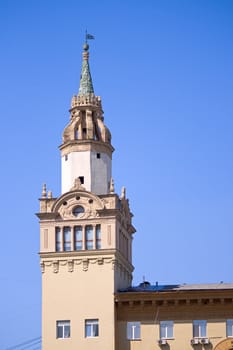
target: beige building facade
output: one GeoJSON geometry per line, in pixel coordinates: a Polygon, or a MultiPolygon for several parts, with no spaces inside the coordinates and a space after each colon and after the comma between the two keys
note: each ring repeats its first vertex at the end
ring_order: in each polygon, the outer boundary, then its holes
{"type": "Polygon", "coordinates": [[[124,187],[120,195],[115,193],[112,175],[112,154],[114,149],[111,143],[111,134],[104,122],[101,98],[95,95],[89,65],[89,45],[85,43],[84,48],[80,84],[78,95],[72,98],[70,113],[70,120],[63,133],[62,143],[60,147],[62,180],[61,196],[56,198],[43,186],[38,216],[40,220],[40,260],[42,275],[42,350],[89,350],[93,349],[124,350],[155,349],[174,350],[203,349],[233,350],[233,284],[168,286],[152,285],[145,281],[139,287],[132,287],[132,240],[135,230],[132,224],[132,217],[124,187]]]}

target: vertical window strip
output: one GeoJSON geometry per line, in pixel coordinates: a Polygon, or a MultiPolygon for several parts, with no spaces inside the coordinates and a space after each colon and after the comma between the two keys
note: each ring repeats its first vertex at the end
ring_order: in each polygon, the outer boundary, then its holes
{"type": "Polygon", "coordinates": [[[69,227],[64,227],[63,229],[64,245],[64,251],[71,251],[71,228],[69,227]]]}
{"type": "Polygon", "coordinates": [[[55,231],[56,229],[55,237],[56,235],[55,241],[56,239],[56,251],[60,251],[62,250],[61,237],[61,229],[58,227],[56,227],[55,231]]]}
{"type": "Polygon", "coordinates": [[[226,333],[227,337],[233,337],[233,319],[228,319],[226,322],[226,333]]]}
{"type": "Polygon", "coordinates": [[[77,250],[82,250],[82,226],[75,226],[74,229],[74,233],[75,239],[74,237],[75,245],[74,249],[77,250]]]}
{"type": "Polygon", "coordinates": [[[89,250],[93,249],[93,226],[91,225],[87,225],[85,228],[85,247],[88,251],[89,250]]]}
{"type": "Polygon", "coordinates": [[[101,249],[101,225],[97,224],[99,225],[96,225],[96,249],[101,249]]]}

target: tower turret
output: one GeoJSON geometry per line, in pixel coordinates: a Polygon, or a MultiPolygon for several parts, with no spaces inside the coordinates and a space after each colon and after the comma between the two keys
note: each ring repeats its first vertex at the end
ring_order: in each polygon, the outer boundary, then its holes
{"type": "Polygon", "coordinates": [[[74,181],[78,178],[85,189],[96,194],[105,194],[109,193],[112,170],[112,154],[114,150],[111,144],[111,136],[110,132],[104,123],[103,111],[100,97],[95,95],[88,61],[89,57],[89,47],[86,42],[84,46],[81,76],[80,81],[80,85],[78,95],[73,96],[71,104],[70,115],[70,122],[63,131],[63,142],[60,147],[62,159],[62,193],[68,192],[72,188],[74,181]]]}
{"type": "Polygon", "coordinates": [[[78,348],[88,350],[97,349],[116,350],[115,304],[114,295],[120,288],[126,288],[131,285],[133,268],[132,263],[132,241],[135,230],[132,224],[132,218],[125,190],[119,196],[115,193],[114,182],[111,176],[111,159],[113,150],[110,133],[103,121],[103,114],[100,97],[95,96],[88,62],[88,44],[84,48],[80,86],[78,95],[73,97],[70,112],[70,121],[63,134],[63,142],[60,147],[62,159],[62,194],[58,198],[54,198],[51,191],[47,191],[44,183],[40,200],[40,211],[37,215],[40,220],[40,261],[42,273],[42,349],[71,350],[78,348]]]}

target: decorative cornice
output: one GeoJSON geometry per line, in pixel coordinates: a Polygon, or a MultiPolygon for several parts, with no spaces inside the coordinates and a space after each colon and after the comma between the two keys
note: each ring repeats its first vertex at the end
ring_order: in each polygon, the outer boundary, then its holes
{"type": "Polygon", "coordinates": [[[71,140],[67,141],[59,146],[59,148],[62,152],[61,155],[63,156],[71,152],[90,151],[92,151],[97,152],[95,151],[106,152],[112,159],[112,153],[114,152],[114,148],[110,143],[98,141],[88,139],[86,140],[71,140]]]}
{"type": "Polygon", "coordinates": [[[115,294],[115,301],[121,305],[128,306],[126,305],[137,306],[139,302],[142,305],[155,305],[161,307],[187,306],[192,307],[199,306],[222,305],[233,305],[233,290],[229,291],[224,290],[224,291],[215,290],[209,291],[201,291],[184,291],[160,292],[156,291],[146,292],[120,292],[115,294]]]}
{"type": "Polygon", "coordinates": [[[105,264],[112,264],[112,269],[120,274],[124,274],[126,279],[132,278],[133,266],[118,252],[114,250],[103,250],[101,251],[94,251],[90,254],[87,255],[87,252],[70,252],[48,253],[40,253],[41,260],[40,264],[42,273],[46,272],[46,268],[52,268],[54,273],[58,273],[61,266],[67,266],[67,272],[73,272],[78,266],[82,267],[82,271],[88,271],[90,264],[95,264],[101,266],[105,264]]]}

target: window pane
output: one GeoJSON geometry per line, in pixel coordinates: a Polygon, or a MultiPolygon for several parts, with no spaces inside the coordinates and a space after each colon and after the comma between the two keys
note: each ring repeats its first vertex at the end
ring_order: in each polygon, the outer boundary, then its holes
{"type": "Polygon", "coordinates": [[[55,237],[56,241],[56,251],[61,251],[61,229],[57,227],[56,228],[56,239],[55,237]]]}
{"type": "Polygon", "coordinates": [[[74,208],[73,211],[73,215],[76,217],[81,217],[84,212],[84,208],[82,206],[78,206],[74,208]]]}
{"type": "Polygon", "coordinates": [[[127,339],[131,340],[140,339],[140,322],[128,322],[127,325],[127,339]]]}
{"type": "Polygon", "coordinates": [[[80,226],[75,226],[74,230],[75,240],[75,250],[82,250],[82,227],[80,226]]]}
{"type": "Polygon", "coordinates": [[[63,338],[63,328],[60,326],[58,326],[57,329],[57,338],[63,338]]]}
{"type": "Polygon", "coordinates": [[[98,336],[98,324],[94,324],[93,327],[93,336],[98,336]]]}
{"type": "Polygon", "coordinates": [[[160,338],[166,338],[166,329],[164,325],[160,324],[160,338]]]}
{"type": "Polygon", "coordinates": [[[64,238],[64,251],[70,251],[71,249],[71,228],[69,227],[64,227],[64,232],[63,230],[64,238]]]}
{"type": "Polygon", "coordinates": [[[206,337],[206,321],[204,320],[194,320],[193,323],[193,337],[206,337]]]}
{"type": "Polygon", "coordinates": [[[161,321],[160,324],[160,338],[173,338],[173,321],[161,321]]]}
{"type": "Polygon", "coordinates": [[[88,250],[93,249],[93,226],[89,225],[87,227],[86,225],[85,232],[85,241],[86,249],[88,250]]]}
{"type": "Polygon", "coordinates": [[[91,337],[91,325],[86,325],[85,330],[85,336],[87,337],[91,337]]]}
{"type": "Polygon", "coordinates": [[[57,338],[69,338],[70,336],[70,321],[57,321],[57,338]]]}
{"type": "Polygon", "coordinates": [[[202,323],[200,329],[200,336],[202,337],[206,337],[206,324],[204,323],[202,323]]]}
{"type": "Polygon", "coordinates": [[[232,337],[233,335],[233,319],[229,319],[228,321],[227,319],[227,337],[232,337]]]}
{"type": "Polygon", "coordinates": [[[97,337],[99,334],[99,323],[98,319],[94,319],[92,320],[85,320],[85,337],[97,337]]]}
{"type": "Polygon", "coordinates": [[[64,338],[66,338],[70,337],[70,325],[69,327],[68,325],[64,327],[64,338]]]}
{"type": "Polygon", "coordinates": [[[167,337],[169,338],[173,338],[173,326],[172,328],[171,326],[167,328],[167,337]]]}
{"type": "Polygon", "coordinates": [[[101,227],[100,225],[96,225],[96,249],[101,249],[101,227]]]}

